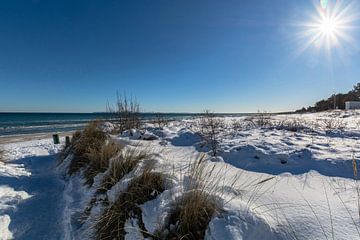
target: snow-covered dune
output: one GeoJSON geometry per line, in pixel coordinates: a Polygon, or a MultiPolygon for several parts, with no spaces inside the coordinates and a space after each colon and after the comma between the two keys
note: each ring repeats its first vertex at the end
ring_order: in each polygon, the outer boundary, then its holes
{"type": "MultiPolygon", "coordinates": [[[[154,153],[153,164],[156,171],[167,174],[171,182],[165,191],[152,200],[141,205],[143,223],[147,231],[151,234],[155,233],[168,219],[173,203],[187,187],[186,173],[190,163],[205,153],[206,170],[213,173],[208,180],[223,207],[222,211],[212,218],[205,234],[206,239],[360,239],[359,192],[359,183],[357,179],[358,160],[360,156],[360,111],[337,111],[321,113],[280,115],[266,116],[267,123],[262,126],[256,126],[255,120],[244,117],[232,118],[224,118],[224,123],[218,136],[219,149],[216,157],[211,157],[211,151],[198,132],[198,118],[171,122],[161,128],[148,123],[144,130],[128,132],[118,136],[111,135],[111,139],[129,147],[135,147],[154,153]]],[[[65,172],[71,158],[71,154],[56,169],[54,158],[60,147],[53,145],[50,140],[43,140],[5,145],[6,155],[10,162],[0,163],[0,228],[3,239],[19,236],[24,239],[33,234],[45,234],[49,227],[57,229],[46,239],[55,239],[60,236],[64,239],[83,239],[90,238],[94,231],[92,227],[97,217],[102,214],[103,208],[99,205],[94,206],[89,215],[81,224],[77,221],[92,200],[101,180],[107,172],[102,173],[94,178],[94,185],[89,188],[83,185],[84,181],[81,172],[70,177],[65,172]],[[32,210],[34,215],[41,214],[36,208],[26,205],[22,212],[15,209],[37,197],[37,201],[32,202],[38,206],[47,201],[53,201],[47,208],[56,210],[42,216],[58,223],[27,230],[26,226],[35,226],[30,222],[47,225],[47,219],[31,218],[24,220],[24,216],[29,216],[32,210]],[[41,181],[52,181],[55,190],[45,184],[40,188],[41,181]],[[22,179],[39,178],[32,184],[27,184],[22,179]],[[46,197],[37,191],[45,191],[53,197],[46,197]],[[52,163],[44,164],[44,160],[52,163]],[[58,179],[63,178],[65,183],[58,179]]],[[[128,184],[139,172],[134,170],[104,194],[110,203],[114,202],[122,191],[126,190],[128,184]]],[[[137,222],[130,218],[126,223],[128,230],[126,239],[136,239],[142,235],[137,222]]]]}

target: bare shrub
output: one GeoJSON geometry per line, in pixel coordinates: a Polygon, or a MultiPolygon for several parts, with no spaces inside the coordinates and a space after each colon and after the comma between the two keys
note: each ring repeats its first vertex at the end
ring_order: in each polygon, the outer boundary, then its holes
{"type": "Polygon", "coordinates": [[[325,118],[327,119],[322,119],[322,125],[325,129],[330,130],[341,130],[345,128],[346,127],[346,123],[342,120],[338,118],[325,118]]]}
{"type": "Polygon", "coordinates": [[[206,110],[202,116],[200,118],[200,123],[199,121],[200,128],[200,132],[202,136],[208,145],[209,145],[212,152],[213,156],[216,156],[218,151],[219,145],[219,138],[221,131],[221,130],[224,125],[224,124],[223,120],[219,118],[213,113],[208,110],[206,110]]]}
{"type": "Polygon", "coordinates": [[[100,187],[97,191],[99,193],[103,193],[107,191],[118,182],[127,174],[134,170],[138,163],[142,160],[146,159],[149,155],[144,151],[140,150],[137,148],[124,148],[120,153],[120,154],[113,159],[109,167],[109,172],[104,178],[100,187]]]}
{"type": "Polygon", "coordinates": [[[259,128],[267,127],[271,127],[272,125],[272,123],[271,114],[268,113],[264,111],[265,112],[262,112],[258,111],[258,113],[254,115],[247,118],[245,119],[254,127],[261,127],[259,128]]]}
{"type": "Polygon", "coordinates": [[[122,193],[119,197],[116,202],[107,208],[97,222],[96,227],[97,234],[96,239],[124,239],[126,234],[125,223],[127,219],[133,218],[137,218],[139,226],[145,234],[145,227],[142,221],[142,214],[139,205],[144,204],[146,202],[154,199],[165,190],[165,178],[163,174],[151,171],[150,169],[144,171],[141,175],[133,179],[130,183],[126,192],[122,193]]]}
{"type": "Polygon", "coordinates": [[[142,123],[140,113],[140,105],[137,101],[135,97],[135,99],[131,97],[130,100],[126,95],[122,96],[118,94],[117,97],[116,103],[114,108],[108,106],[108,111],[111,115],[114,122],[117,124],[118,130],[121,133],[127,130],[135,129],[139,129],[141,127],[142,123]]]}
{"type": "Polygon", "coordinates": [[[233,130],[238,131],[242,130],[244,128],[244,124],[241,120],[233,119],[232,118],[231,126],[233,130]]]}
{"type": "Polygon", "coordinates": [[[109,165],[109,160],[114,157],[121,151],[122,147],[122,146],[117,143],[113,142],[109,142],[111,143],[105,144],[99,150],[91,148],[88,153],[85,154],[85,156],[89,161],[89,165],[85,171],[84,174],[86,181],[85,183],[90,186],[93,184],[94,178],[94,177],[100,173],[104,172],[108,169],[109,165]]]}
{"type": "Polygon", "coordinates": [[[155,117],[153,120],[153,124],[157,126],[158,128],[162,128],[166,126],[168,123],[168,122],[163,113],[157,113],[156,112],[155,117]]]}
{"type": "Polygon", "coordinates": [[[285,130],[293,132],[298,132],[309,129],[309,127],[305,126],[302,122],[297,119],[293,119],[289,120],[283,120],[276,123],[275,124],[275,128],[278,130],[285,130]]]}
{"type": "Polygon", "coordinates": [[[105,144],[107,137],[105,133],[100,129],[98,121],[93,121],[88,124],[83,131],[78,131],[73,134],[72,142],[69,147],[71,152],[73,152],[74,156],[69,166],[69,170],[68,171],[70,175],[78,171],[82,168],[89,164],[89,160],[87,156],[90,152],[94,152],[95,151],[100,152],[101,148],[105,144]]]}

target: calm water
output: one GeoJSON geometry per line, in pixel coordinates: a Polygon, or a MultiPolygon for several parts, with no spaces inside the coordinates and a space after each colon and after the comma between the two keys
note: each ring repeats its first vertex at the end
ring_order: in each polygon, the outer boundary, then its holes
{"type": "MultiPolygon", "coordinates": [[[[96,119],[109,119],[109,114],[103,113],[0,113],[0,137],[3,136],[26,134],[70,131],[83,128],[89,121],[96,119]]],[[[197,114],[171,113],[167,113],[162,116],[168,119],[181,119],[199,116],[197,114]]],[[[145,119],[153,119],[157,114],[149,113],[143,113],[142,116],[145,119]]],[[[219,114],[222,115],[235,115],[240,116],[247,115],[249,114],[219,114]]]]}

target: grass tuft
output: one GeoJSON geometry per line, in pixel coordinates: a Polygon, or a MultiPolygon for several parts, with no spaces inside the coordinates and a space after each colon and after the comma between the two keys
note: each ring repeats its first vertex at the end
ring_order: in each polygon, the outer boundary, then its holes
{"type": "MultiPolygon", "coordinates": [[[[136,146],[135,148],[122,148],[118,154],[111,159],[110,164],[108,161],[108,173],[104,177],[100,186],[97,190],[94,196],[91,200],[89,206],[85,209],[83,217],[85,219],[88,217],[92,208],[98,201],[96,197],[96,194],[104,194],[109,190],[127,174],[134,170],[138,163],[142,160],[147,158],[148,154],[143,150],[139,150],[136,146]]],[[[107,197],[105,199],[101,198],[100,201],[101,202],[106,205],[109,203],[107,197]]]]}
{"type": "Polygon", "coordinates": [[[89,123],[89,124],[82,132],[78,131],[74,133],[70,147],[72,152],[74,153],[74,157],[70,164],[68,172],[71,175],[87,165],[89,162],[87,156],[90,152],[94,153],[94,151],[99,152],[106,141],[107,137],[105,133],[100,129],[98,121],[94,121],[89,123]]]}
{"type": "Polygon", "coordinates": [[[92,186],[94,179],[94,177],[100,173],[104,172],[108,169],[109,165],[109,161],[114,157],[121,151],[122,147],[122,146],[117,143],[113,142],[109,142],[111,143],[105,144],[103,145],[100,150],[90,148],[88,153],[85,154],[85,156],[89,161],[89,165],[85,171],[84,176],[86,180],[86,184],[90,186],[92,186]]]}
{"type": "Polygon", "coordinates": [[[216,171],[214,167],[207,166],[205,159],[205,155],[202,155],[194,161],[189,163],[187,176],[184,188],[187,190],[179,200],[175,202],[174,209],[170,216],[169,225],[157,233],[160,239],[176,239],[193,240],[204,239],[205,233],[209,223],[214,216],[222,211],[222,203],[218,201],[220,194],[217,189],[220,185],[222,179],[220,171],[216,171]]]}
{"type": "Polygon", "coordinates": [[[163,174],[155,172],[151,172],[151,170],[145,170],[142,174],[131,181],[126,192],[122,193],[114,204],[107,208],[103,214],[98,220],[96,224],[97,235],[96,238],[105,240],[108,239],[124,239],[126,233],[125,224],[126,220],[134,217],[139,220],[139,226],[144,232],[145,230],[141,215],[141,210],[138,206],[148,201],[155,199],[157,195],[158,195],[165,190],[165,179],[163,174]]]}
{"type": "Polygon", "coordinates": [[[220,209],[214,197],[206,192],[197,189],[188,192],[184,194],[177,206],[175,210],[171,215],[170,224],[175,226],[175,229],[167,236],[163,239],[176,239],[193,240],[204,239],[205,233],[209,223],[213,217],[220,209]]]}
{"type": "Polygon", "coordinates": [[[109,168],[109,174],[105,176],[100,187],[97,192],[100,193],[104,193],[107,191],[118,182],[127,174],[131,172],[137,165],[140,161],[146,159],[149,155],[144,151],[138,150],[138,148],[124,148],[111,162],[109,168]]]}

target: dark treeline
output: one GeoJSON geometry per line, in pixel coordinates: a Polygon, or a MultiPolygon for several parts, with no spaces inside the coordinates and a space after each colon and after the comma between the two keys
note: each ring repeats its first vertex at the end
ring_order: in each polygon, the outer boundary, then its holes
{"type": "Polygon", "coordinates": [[[334,109],[334,107],[338,109],[345,109],[345,102],[350,101],[360,101],[360,83],[357,83],[353,88],[352,90],[347,93],[341,94],[343,93],[336,94],[334,98],[334,94],[327,99],[325,99],[321,100],[315,103],[315,106],[310,106],[306,109],[305,107],[301,109],[296,111],[297,112],[316,112],[329,110],[334,109]],[[334,105],[334,101],[335,99],[335,103],[334,105]]]}

